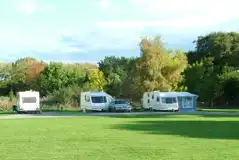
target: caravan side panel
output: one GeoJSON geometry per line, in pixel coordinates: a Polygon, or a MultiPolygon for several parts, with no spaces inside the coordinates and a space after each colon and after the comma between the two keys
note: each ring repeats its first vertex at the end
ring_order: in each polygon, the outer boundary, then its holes
{"type": "Polygon", "coordinates": [[[90,92],[81,92],[80,103],[80,108],[81,110],[85,109],[89,110],[87,109],[90,109],[89,106],[90,108],[90,104],[89,97],[86,95],[90,92]]]}
{"type": "Polygon", "coordinates": [[[150,103],[150,93],[149,92],[145,92],[143,95],[142,102],[143,108],[148,109],[149,109],[150,103]]]}

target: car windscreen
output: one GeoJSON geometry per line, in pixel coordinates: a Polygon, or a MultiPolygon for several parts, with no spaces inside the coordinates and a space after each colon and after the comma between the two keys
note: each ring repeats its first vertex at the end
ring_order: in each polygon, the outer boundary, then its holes
{"type": "Polygon", "coordinates": [[[125,101],[115,101],[115,104],[127,104],[127,102],[125,101]]]}
{"type": "Polygon", "coordinates": [[[37,101],[36,97],[22,97],[22,103],[36,103],[37,101]]]}
{"type": "Polygon", "coordinates": [[[107,101],[106,96],[93,96],[91,97],[92,103],[106,103],[107,101]]]}

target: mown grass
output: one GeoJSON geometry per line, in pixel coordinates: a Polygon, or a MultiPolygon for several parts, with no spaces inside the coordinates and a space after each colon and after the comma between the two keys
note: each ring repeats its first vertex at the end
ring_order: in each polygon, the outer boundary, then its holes
{"type": "MultiPolygon", "coordinates": [[[[214,108],[216,109],[199,109],[202,111],[215,112],[239,112],[239,109],[218,109],[214,108]]],[[[238,106],[237,108],[239,108],[238,106]]]]}
{"type": "Polygon", "coordinates": [[[66,160],[74,160],[78,159],[91,160],[99,159],[106,160],[153,160],[157,159],[164,160],[176,160],[180,159],[187,160],[237,160],[239,156],[239,118],[232,116],[203,116],[175,115],[168,116],[164,115],[158,116],[135,116],[113,117],[85,117],[63,118],[39,119],[24,119],[0,120],[0,152],[1,150],[0,159],[8,160],[12,159],[25,160],[36,160],[40,159],[45,160],[49,159],[66,160]]]}

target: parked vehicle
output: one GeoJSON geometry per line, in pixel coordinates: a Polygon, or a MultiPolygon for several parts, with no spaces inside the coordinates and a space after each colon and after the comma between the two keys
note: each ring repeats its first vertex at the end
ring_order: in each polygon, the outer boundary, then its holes
{"type": "Polygon", "coordinates": [[[39,92],[35,91],[25,91],[23,92],[18,92],[17,95],[17,103],[14,107],[13,105],[13,110],[17,111],[18,113],[27,112],[41,113],[40,104],[40,96],[39,92]]]}
{"type": "Polygon", "coordinates": [[[112,111],[110,112],[115,111],[124,111],[131,112],[132,108],[132,107],[127,101],[123,100],[116,100],[112,101],[109,105],[109,111],[112,111]]]}
{"type": "Polygon", "coordinates": [[[173,111],[180,111],[178,110],[185,112],[194,111],[196,110],[197,102],[198,95],[192,94],[188,92],[166,92],[154,91],[152,92],[145,92],[143,95],[142,99],[141,99],[143,106],[144,109],[156,110],[173,111]]]}
{"type": "Polygon", "coordinates": [[[80,103],[81,110],[86,111],[90,110],[91,111],[107,111],[109,106],[110,102],[114,100],[114,98],[110,95],[104,92],[82,92],[81,95],[81,100],[80,98],[81,105],[80,103]]]}
{"type": "Polygon", "coordinates": [[[177,94],[176,96],[175,92],[166,92],[155,91],[151,92],[145,92],[143,95],[142,101],[143,105],[143,108],[152,110],[165,111],[178,111],[179,109],[178,101],[177,98],[177,94]]]}

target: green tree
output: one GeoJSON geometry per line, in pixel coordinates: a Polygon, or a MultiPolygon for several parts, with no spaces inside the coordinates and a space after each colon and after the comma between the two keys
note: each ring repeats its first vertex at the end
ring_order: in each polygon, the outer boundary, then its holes
{"type": "Polygon", "coordinates": [[[228,104],[232,101],[234,101],[238,99],[239,95],[239,72],[232,71],[230,72],[226,72],[220,76],[221,90],[222,88],[223,94],[225,97],[227,101],[227,105],[228,104]]]}
{"type": "Polygon", "coordinates": [[[200,62],[197,62],[193,64],[188,66],[188,68],[184,71],[184,75],[185,79],[184,78],[184,83],[188,90],[190,92],[198,94],[201,101],[206,102],[212,107],[214,106],[215,99],[221,96],[220,83],[219,76],[215,70],[215,66],[213,64],[213,58],[209,57],[210,58],[206,58],[200,62]]]}
{"type": "Polygon", "coordinates": [[[12,88],[15,92],[17,91],[21,91],[29,89],[29,85],[26,83],[26,79],[28,71],[28,67],[34,63],[38,62],[37,61],[36,59],[28,57],[26,57],[24,58],[18,59],[17,61],[11,64],[10,71],[10,75],[9,82],[10,88],[12,88]]]}
{"type": "Polygon", "coordinates": [[[198,84],[202,84],[202,83],[204,76],[205,68],[203,62],[201,61],[202,62],[198,62],[191,64],[193,65],[187,65],[189,66],[185,69],[184,74],[184,78],[183,82],[185,86],[186,86],[188,91],[196,94],[200,94],[200,85],[198,84]]]}
{"type": "Polygon", "coordinates": [[[97,69],[93,69],[95,70],[91,70],[86,76],[87,77],[87,81],[84,85],[85,89],[88,88],[90,90],[99,91],[103,91],[107,82],[104,76],[103,72],[97,69]]]}
{"type": "Polygon", "coordinates": [[[110,56],[112,57],[105,57],[105,59],[99,62],[99,69],[103,72],[105,77],[106,77],[107,83],[106,87],[106,91],[110,94],[117,97],[125,97],[129,96],[129,86],[130,84],[129,79],[131,74],[130,73],[133,67],[135,66],[136,58],[132,58],[120,57],[110,56]]]}
{"type": "MultiPolygon", "coordinates": [[[[196,90],[200,93],[200,100],[209,102],[212,107],[219,99],[221,104],[224,96],[227,102],[230,98],[228,91],[227,85],[235,82],[230,76],[226,79],[230,72],[235,72],[239,67],[239,62],[238,64],[239,56],[238,57],[239,49],[239,33],[231,32],[213,32],[204,36],[199,36],[197,40],[195,41],[196,45],[196,49],[194,51],[190,51],[188,54],[189,63],[193,65],[192,66],[198,62],[204,63],[200,66],[204,69],[203,77],[201,74],[199,75],[204,78],[197,84],[196,90]]],[[[187,72],[185,76],[189,90],[194,90],[192,86],[194,81],[189,83],[189,79],[193,79],[198,76],[192,77],[194,73],[187,72]]],[[[188,69],[192,71],[192,68],[188,69]]]]}
{"type": "Polygon", "coordinates": [[[67,85],[72,85],[76,84],[80,86],[83,86],[82,81],[86,75],[86,73],[92,68],[86,68],[80,64],[66,64],[68,65],[64,65],[65,70],[66,68],[68,78],[68,82],[67,85]]]}
{"type": "Polygon", "coordinates": [[[11,89],[9,93],[9,100],[12,101],[13,101],[14,97],[15,98],[13,90],[11,89]]]}
{"type": "Polygon", "coordinates": [[[41,91],[43,94],[52,93],[54,93],[52,92],[60,89],[60,88],[65,87],[68,82],[69,78],[67,74],[67,70],[64,68],[62,63],[60,63],[52,62],[46,66],[39,77],[41,85],[41,91]]]}
{"type": "Polygon", "coordinates": [[[11,76],[11,63],[0,63],[0,95],[5,96],[8,94],[10,88],[9,87],[10,80],[11,76]]]}
{"type": "Polygon", "coordinates": [[[137,71],[138,75],[135,77],[134,81],[137,89],[141,94],[146,91],[151,91],[155,90],[166,91],[176,90],[179,86],[178,85],[182,80],[182,73],[187,65],[187,59],[184,53],[180,51],[170,52],[165,49],[162,42],[160,37],[149,38],[145,37],[147,38],[143,38],[140,44],[141,56],[137,65],[137,71]]]}
{"type": "Polygon", "coordinates": [[[238,57],[239,47],[239,33],[233,32],[213,32],[204,36],[199,36],[197,40],[195,42],[196,46],[196,50],[191,52],[190,52],[188,57],[190,62],[192,63],[203,60],[206,57],[213,57],[213,61],[214,65],[219,66],[218,71],[222,71],[224,65],[228,64],[230,66],[239,67],[238,65],[239,55],[238,57]]]}

